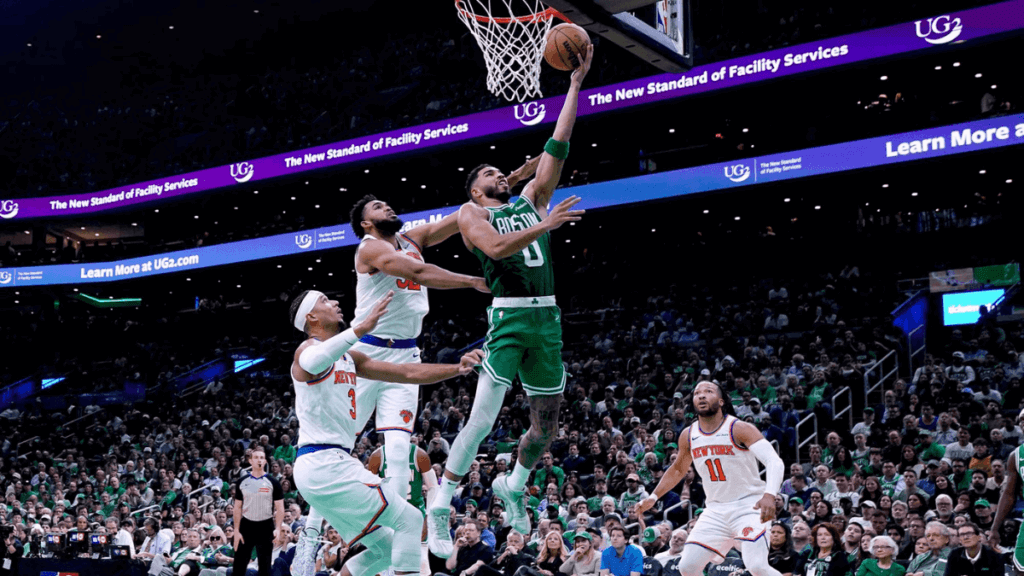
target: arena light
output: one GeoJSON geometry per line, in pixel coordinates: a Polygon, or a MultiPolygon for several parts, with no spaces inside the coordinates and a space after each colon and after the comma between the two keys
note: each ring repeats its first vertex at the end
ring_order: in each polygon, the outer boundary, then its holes
{"type": "Polygon", "coordinates": [[[784,198],[784,201],[785,203],[789,203],[791,200],[791,198],[784,198]]]}
{"type": "Polygon", "coordinates": [[[888,185],[887,183],[882,185],[882,188],[887,188],[889,187],[889,183],[888,185]]]}
{"type": "Polygon", "coordinates": [[[1014,181],[1011,179],[1007,179],[1005,182],[1005,183],[1010,184],[1014,181]]]}
{"type": "Polygon", "coordinates": [[[64,377],[59,377],[55,378],[45,378],[41,380],[41,389],[46,389],[63,381],[67,378],[64,377]]]}
{"type": "Polygon", "coordinates": [[[131,222],[131,226],[136,227],[138,226],[138,224],[133,222],[132,224],[131,222]]]}
{"type": "Polygon", "coordinates": [[[911,195],[912,197],[916,197],[918,196],[918,192],[912,192],[911,195]]]}
{"type": "Polygon", "coordinates": [[[977,73],[976,75],[975,73],[975,78],[982,78],[983,76],[983,74],[981,73],[977,73]]]}
{"type": "Polygon", "coordinates": [[[940,65],[938,65],[933,69],[937,70],[941,70],[942,68],[942,66],[940,65]]]}
{"type": "Polygon", "coordinates": [[[255,359],[237,360],[234,361],[234,373],[240,372],[265,361],[265,358],[253,358],[255,359]]]}
{"type": "Polygon", "coordinates": [[[888,80],[888,76],[884,75],[880,77],[881,82],[882,81],[884,81],[888,80]]]}
{"type": "Polygon", "coordinates": [[[994,85],[991,85],[991,89],[997,89],[997,85],[996,84],[992,84],[994,85]]]}
{"type": "Polygon", "coordinates": [[[669,129],[669,133],[671,134],[675,133],[675,129],[674,128],[670,128],[672,129],[669,129]]]}
{"type": "Polygon", "coordinates": [[[960,66],[960,62],[954,62],[953,65],[953,67],[958,67],[960,66]]]}
{"type": "Polygon", "coordinates": [[[979,174],[982,175],[986,174],[988,170],[982,169],[980,171],[979,169],[979,174]]]}
{"type": "Polygon", "coordinates": [[[296,199],[297,198],[293,196],[291,197],[290,198],[291,201],[295,201],[296,199]]]}
{"type": "Polygon", "coordinates": [[[709,214],[709,210],[705,209],[704,211],[703,209],[703,214],[709,214]]]}
{"type": "Polygon", "coordinates": [[[105,300],[81,293],[76,288],[73,297],[85,303],[98,308],[109,308],[132,307],[140,306],[142,302],[142,298],[117,298],[109,297],[105,300]]]}
{"type": "Polygon", "coordinates": [[[748,133],[749,131],[749,129],[747,128],[743,128],[742,131],[744,133],[748,133]]]}
{"type": "Polygon", "coordinates": [[[821,208],[821,206],[819,205],[817,205],[813,208],[816,210],[820,210],[821,208]]]}

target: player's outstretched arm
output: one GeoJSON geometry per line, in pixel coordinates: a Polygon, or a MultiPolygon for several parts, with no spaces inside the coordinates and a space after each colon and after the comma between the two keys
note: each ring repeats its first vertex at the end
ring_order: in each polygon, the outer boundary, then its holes
{"type": "Polygon", "coordinates": [[[994,550],[998,550],[1000,545],[1000,529],[1007,516],[1014,506],[1020,480],[1019,469],[1020,469],[1016,452],[1014,452],[1007,463],[1007,480],[1005,485],[1002,489],[993,520],[989,540],[990,547],[994,550]]]}
{"type": "Polygon", "coordinates": [[[412,229],[405,233],[406,236],[422,248],[436,245],[446,240],[459,231],[456,211],[436,222],[423,224],[412,229]]]}
{"type": "Polygon", "coordinates": [[[541,155],[535,179],[528,184],[522,195],[533,204],[542,217],[547,215],[547,206],[559,181],[565,158],[568,152],[568,144],[577,115],[578,98],[582,83],[591,66],[593,54],[593,43],[587,46],[587,52],[580,66],[573,71],[569,90],[555,126],[554,134],[541,155]]]}
{"type": "Polygon", "coordinates": [[[394,291],[390,291],[377,302],[365,320],[359,324],[343,331],[328,339],[318,344],[312,339],[307,340],[300,345],[296,351],[293,359],[292,372],[296,379],[302,381],[311,381],[321,376],[328,370],[363,336],[371,332],[376,326],[381,316],[387,313],[387,307],[393,299],[394,291]]]}
{"type": "Polygon", "coordinates": [[[382,270],[389,275],[412,281],[430,288],[443,289],[466,288],[474,288],[482,292],[490,292],[483,278],[454,273],[422,261],[395,250],[391,244],[381,240],[372,240],[363,243],[360,247],[358,257],[362,263],[377,270],[382,270]]]}
{"type": "Polygon", "coordinates": [[[407,384],[426,385],[435,383],[461,375],[466,375],[473,372],[474,367],[481,364],[483,356],[482,350],[474,350],[464,355],[459,364],[397,364],[375,360],[356,350],[351,350],[349,354],[355,363],[357,376],[375,380],[407,384]]]}
{"type": "Polygon", "coordinates": [[[581,199],[575,196],[571,196],[558,204],[547,217],[536,226],[505,234],[500,234],[490,225],[488,213],[486,209],[473,203],[467,203],[459,210],[459,225],[461,233],[470,246],[478,248],[492,259],[499,260],[520,252],[545,233],[558,228],[566,222],[579,221],[585,210],[571,210],[581,199]]]}
{"type": "Polygon", "coordinates": [[[692,464],[692,457],[690,448],[688,428],[679,439],[679,450],[675,462],[666,470],[658,484],[647,498],[638,503],[636,509],[638,517],[650,509],[668,492],[673,489],[684,479],[692,464]]]}
{"type": "Polygon", "coordinates": [[[776,518],[775,497],[780,493],[785,467],[783,462],[774,449],[757,428],[750,423],[738,421],[733,430],[734,436],[739,445],[748,449],[766,468],[766,492],[753,507],[761,511],[761,521],[766,522],[776,518]]]}

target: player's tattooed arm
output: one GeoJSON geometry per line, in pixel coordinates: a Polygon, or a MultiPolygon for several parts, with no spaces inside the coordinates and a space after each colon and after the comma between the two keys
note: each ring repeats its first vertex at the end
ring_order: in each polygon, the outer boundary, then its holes
{"type": "Polygon", "coordinates": [[[432,384],[461,375],[468,375],[482,362],[483,352],[477,349],[464,355],[459,364],[397,364],[375,360],[356,350],[350,350],[349,354],[356,366],[356,374],[360,377],[381,381],[409,384],[422,385],[432,384]]]}

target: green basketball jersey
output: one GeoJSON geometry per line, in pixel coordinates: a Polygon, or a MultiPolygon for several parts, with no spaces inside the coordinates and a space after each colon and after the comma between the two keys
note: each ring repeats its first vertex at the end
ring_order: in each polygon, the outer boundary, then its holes
{"type": "MultiPolygon", "coordinates": [[[[423,477],[416,464],[416,456],[417,452],[415,446],[411,446],[409,465],[411,471],[410,492],[408,499],[409,502],[419,509],[425,509],[425,503],[423,495],[423,477]]],[[[381,467],[378,473],[379,477],[384,478],[386,473],[386,461],[383,454],[381,456],[381,467]]]]}
{"type": "MultiPolygon", "coordinates": [[[[481,262],[485,280],[494,297],[529,297],[554,295],[554,275],[549,233],[545,233],[519,253],[500,260],[493,260],[477,247],[472,250],[481,262]]],[[[501,234],[508,234],[539,225],[542,219],[531,202],[521,195],[514,204],[506,204],[498,207],[488,208],[490,224],[501,234]]]]}

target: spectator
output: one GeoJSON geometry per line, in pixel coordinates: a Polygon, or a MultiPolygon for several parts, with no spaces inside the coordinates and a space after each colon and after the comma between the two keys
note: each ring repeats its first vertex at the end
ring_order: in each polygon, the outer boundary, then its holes
{"type": "Polygon", "coordinates": [[[894,560],[894,555],[897,549],[896,543],[889,536],[875,536],[871,541],[871,557],[864,560],[856,571],[856,576],[902,576],[906,573],[906,569],[894,560]]]}
{"type": "Polygon", "coordinates": [[[907,569],[907,576],[942,576],[945,572],[948,557],[951,551],[949,547],[949,528],[939,522],[928,522],[925,531],[925,537],[929,547],[928,552],[917,556],[910,563],[907,569]]]}
{"type": "Polygon", "coordinates": [[[836,530],[828,523],[816,524],[811,533],[812,549],[809,555],[801,557],[794,570],[794,575],[805,576],[844,576],[850,571],[848,556],[841,544],[836,530]]]}
{"type": "Polygon", "coordinates": [[[769,533],[769,554],[768,561],[770,566],[785,576],[792,576],[798,560],[798,553],[794,550],[791,530],[787,525],[778,521],[774,521],[769,533]]]}
{"type": "Polygon", "coordinates": [[[565,546],[561,533],[556,530],[551,530],[545,536],[541,547],[535,561],[535,567],[538,573],[544,576],[555,576],[566,561],[570,555],[565,546]]]}
{"type": "Polygon", "coordinates": [[[961,546],[952,550],[948,556],[945,576],[977,576],[985,574],[1000,574],[1006,564],[1001,555],[984,544],[982,529],[976,524],[968,522],[963,524],[957,528],[957,532],[961,546]]]}
{"type": "Polygon", "coordinates": [[[455,541],[453,555],[447,559],[445,565],[451,575],[456,576],[472,576],[480,567],[490,563],[494,557],[494,550],[480,540],[480,527],[475,519],[467,519],[461,528],[461,533],[455,541]]]}
{"type": "Polygon", "coordinates": [[[497,556],[491,566],[496,569],[507,575],[513,575],[517,573],[520,567],[534,565],[536,556],[531,550],[526,547],[522,534],[512,530],[508,535],[505,543],[498,552],[497,556]]]}
{"type": "Polygon", "coordinates": [[[639,548],[631,545],[627,542],[625,529],[620,526],[613,526],[609,531],[610,546],[604,550],[601,557],[600,572],[601,576],[640,576],[643,570],[643,554],[639,548]]]}

